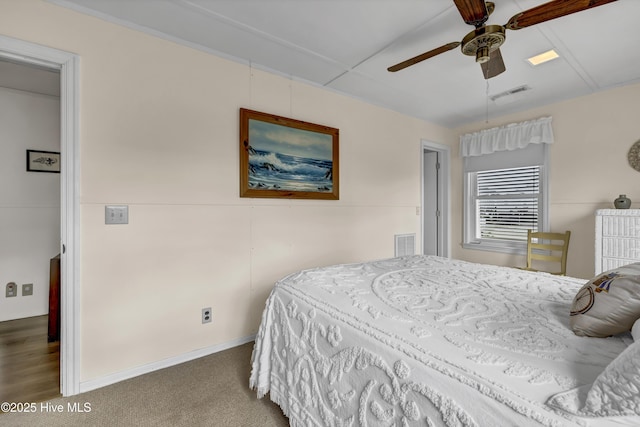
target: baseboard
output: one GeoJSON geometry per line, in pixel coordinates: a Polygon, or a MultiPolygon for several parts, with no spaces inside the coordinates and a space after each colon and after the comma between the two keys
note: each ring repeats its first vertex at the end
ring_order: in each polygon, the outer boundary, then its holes
{"type": "Polygon", "coordinates": [[[191,352],[123,371],[80,383],[80,393],[86,392],[106,386],[155,371],[176,365],[245,344],[255,340],[256,335],[252,335],[246,337],[196,350],[191,352]]]}

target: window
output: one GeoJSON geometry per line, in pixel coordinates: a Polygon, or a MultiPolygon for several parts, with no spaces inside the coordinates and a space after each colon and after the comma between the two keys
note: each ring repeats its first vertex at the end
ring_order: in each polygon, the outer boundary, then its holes
{"type": "Polygon", "coordinates": [[[541,201],[540,182],[540,166],[483,171],[473,173],[470,178],[476,182],[470,190],[474,192],[476,217],[478,222],[475,231],[475,239],[492,239],[506,241],[527,241],[527,229],[538,230],[539,220],[542,216],[539,209],[544,205],[541,201]]]}
{"type": "Polygon", "coordinates": [[[532,143],[510,149],[502,148],[489,153],[464,157],[464,231],[463,248],[515,253],[522,253],[526,251],[527,230],[541,231],[546,230],[547,220],[547,181],[546,177],[548,152],[547,143],[532,143]]]}

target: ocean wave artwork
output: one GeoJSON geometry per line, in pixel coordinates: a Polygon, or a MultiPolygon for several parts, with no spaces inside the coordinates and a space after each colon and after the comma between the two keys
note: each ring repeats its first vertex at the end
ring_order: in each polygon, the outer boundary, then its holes
{"type": "Polygon", "coordinates": [[[250,189],[265,190],[275,190],[297,192],[310,192],[331,193],[334,189],[332,136],[327,134],[289,127],[257,120],[249,120],[249,127],[250,143],[248,149],[248,184],[250,189]]]}
{"type": "Polygon", "coordinates": [[[249,153],[249,187],[256,189],[270,189],[290,191],[333,192],[333,178],[332,161],[301,157],[250,148],[249,153]]]}

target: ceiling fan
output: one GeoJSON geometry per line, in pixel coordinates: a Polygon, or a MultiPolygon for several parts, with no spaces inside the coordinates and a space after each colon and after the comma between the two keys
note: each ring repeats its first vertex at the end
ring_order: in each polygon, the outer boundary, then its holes
{"type": "Polygon", "coordinates": [[[609,3],[618,0],[554,0],[516,14],[504,25],[484,25],[495,8],[495,3],[482,0],[453,0],[463,19],[466,24],[472,25],[476,28],[469,33],[459,42],[449,43],[389,67],[387,71],[394,72],[398,71],[460,46],[463,54],[476,57],[476,62],[480,63],[484,78],[489,79],[502,73],[506,70],[499,47],[506,41],[506,30],[518,30],[557,18],[609,3]]]}

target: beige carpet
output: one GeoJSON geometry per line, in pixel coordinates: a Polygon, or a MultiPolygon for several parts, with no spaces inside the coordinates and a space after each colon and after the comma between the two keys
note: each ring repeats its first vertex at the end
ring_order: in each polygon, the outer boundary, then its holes
{"type": "Polygon", "coordinates": [[[249,389],[250,359],[253,346],[252,342],[247,344],[192,361],[68,398],[59,398],[43,403],[37,403],[37,412],[30,414],[0,413],[0,426],[48,427],[61,426],[221,426],[266,427],[288,426],[288,422],[279,408],[266,397],[258,400],[254,391],[249,389]],[[90,412],[80,413],[69,412],[69,405],[84,408],[85,404],[90,405],[90,412]],[[54,407],[63,405],[64,411],[60,413],[53,413],[42,410],[41,405],[54,407]]]}

